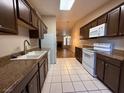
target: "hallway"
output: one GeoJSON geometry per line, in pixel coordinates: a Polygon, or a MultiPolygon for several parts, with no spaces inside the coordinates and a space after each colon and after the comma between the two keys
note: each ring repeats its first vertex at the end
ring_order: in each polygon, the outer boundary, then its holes
{"type": "Polygon", "coordinates": [[[103,85],[100,81],[95,78],[92,77],[82,66],[75,58],[58,58],[56,64],[52,64],[50,69],[49,70],[42,92],[43,93],[111,93],[107,87],[103,85]]]}
{"type": "Polygon", "coordinates": [[[73,52],[66,48],[57,48],[57,58],[74,58],[74,53],[73,52]]]}

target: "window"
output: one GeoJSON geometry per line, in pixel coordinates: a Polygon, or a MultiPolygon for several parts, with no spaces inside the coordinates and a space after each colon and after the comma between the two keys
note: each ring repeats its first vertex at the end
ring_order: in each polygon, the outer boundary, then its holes
{"type": "Polygon", "coordinates": [[[65,42],[63,42],[65,46],[70,45],[71,45],[71,36],[64,36],[64,40],[63,41],[65,42]]]}

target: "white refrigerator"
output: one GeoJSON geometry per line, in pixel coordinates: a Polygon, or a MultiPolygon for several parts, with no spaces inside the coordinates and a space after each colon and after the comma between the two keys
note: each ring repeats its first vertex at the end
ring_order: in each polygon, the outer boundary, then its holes
{"type": "Polygon", "coordinates": [[[49,48],[50,50],[50,55],[49,53],[50,57],[49,55],[50,61],[51,64],[55,64],[56,62],[56,34],[52,33],[48,33],[44,35],[44,39],[41,39],[41,48],[49,48]]]}

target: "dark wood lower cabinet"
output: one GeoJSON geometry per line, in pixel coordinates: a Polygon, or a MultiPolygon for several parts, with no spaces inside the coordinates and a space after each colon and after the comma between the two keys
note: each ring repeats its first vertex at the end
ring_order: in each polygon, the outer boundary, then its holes
{"type": "Polygon", "coordinates": [[[42,88],[46,77],[47,76],[48,68],[48,58],[47,54],[45,55],[44,56],[32,70],[33,71],[31,71],[26,75],[22,81],[20,81],[20,83],[12,89],[5,93],[41,93],[42,88]]]}
{"type": "Polygon", "coordinates": [[[45,78],[46,78],[48,70],[48,58],[46,58],[45,63],[45,78]]]}
{"type": "Polygon", "coordinates": [[[43,63],[40,68],[39,70],[40,72],[40,88],[42,89],[45,79],[45,63],[43,63]]]}
{"type": "Polygon", "coordinates": [[[105,79],[104,78],[104,63],[105,65],[104,61],[103,61],[99,59],[97,59],[96,68],[97,77],[101,80],[105,79]]]}
{"type": "Polygon", "coordinates": [[[29,83],[28,86],[28,92],[31,93],[40,93],[39,82],[39,76],[38,72],[37,72],[29,83]]]}
{"type": "Polygon", "coordinates": [[[105,84],[110,88],[116,93],[118,93],[119,83],[120,72],[120,68],[119,68],[116,66],[106,63],[105,65],[105,69],[104,80],[105,84]]]}
{"type": "Polygon", "coordinates": [[[97,54],[96,65],[96,70],[97,78],[99,79],[112,90],[113,93],[124,93],[124,66],[123,61],[115,60],[117,59],[110,58],[101,54],[97,54]]]}
{"type": "Polygon", "coordinates": [[[121,75],[120,80],[120,84],[119,93],[124,93],[124,64],[122,64],[121,67],[121,73],[120,77],[121,75]]]}
{"type": "Polygon", "coordinates": [[[76,47],[75,48],[75,57],[82,65],[82,48],[76,47]]]}

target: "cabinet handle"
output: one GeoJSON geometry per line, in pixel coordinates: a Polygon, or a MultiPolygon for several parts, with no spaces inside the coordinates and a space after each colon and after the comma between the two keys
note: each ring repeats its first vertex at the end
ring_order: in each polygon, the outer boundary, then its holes
{"type": "Polygon", "coordinates": [[[29,85],[30,88],[32,88],[32,85],[29,85]]]}
{"type": "Polygon", "coordinates": [[[0,25],[0,29],[1,28],[4,26],[0,25]]]}
{"type": "Polygon", "coordinates": [[[101,63],[104,64],[104,62],[101,63]]]}
{"type": "Polygon", "coordinates": [[[106,64],[106,67],[108,67],[108,64],[106,64]]]}

